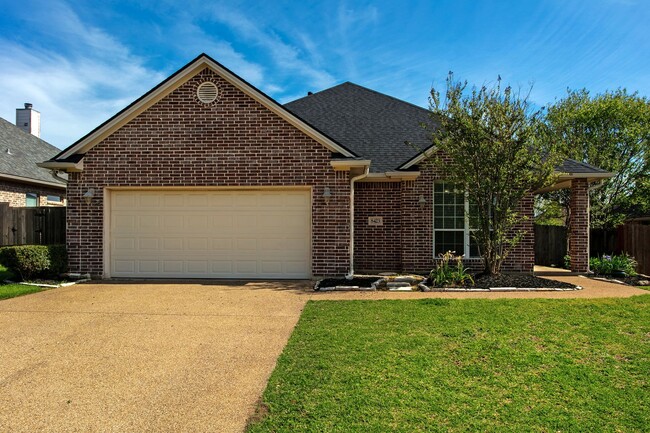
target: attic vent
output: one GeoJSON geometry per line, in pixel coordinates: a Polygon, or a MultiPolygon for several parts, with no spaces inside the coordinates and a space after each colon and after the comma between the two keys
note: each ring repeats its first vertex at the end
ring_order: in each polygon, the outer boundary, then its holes
{"type": "Polygon", "coordinates": [[[208,104],[213,102],[217,99],[218,93],[218,88],[214,83],[210,82],[204,82],[198,86],[197,91],[197,96],[199,100],[203,103],[208,104]]]}

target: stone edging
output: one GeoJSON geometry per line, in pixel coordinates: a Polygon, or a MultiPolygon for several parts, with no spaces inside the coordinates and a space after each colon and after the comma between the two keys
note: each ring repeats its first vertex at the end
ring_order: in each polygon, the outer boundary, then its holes
{"type": "MultiPolygon", "coordinates": [[[[582,290],[583,286],[577,286],[574,288],[532,288],[508,287],[478,288],[465,288],[461,287],[457,288],[452,287],[448,288],[429,287],[423,283],[419,283],[415,286],[398,285],[400,282],[393,287],[389,287],[388,291],[410,292],[414,291],[431,292],[561,292],[582,290]]],[[[381,278],[371,284],[371,287],[347,286],[320,287],[321,280],[317,281],[314,287],[314,291],[321,291],[325,292],[332,291],[377,291],[382,284],[387,283],[388,279],[381,278]]]]}
{"type": "Polygon", "coordinates": [[[90,281],[90,279],[80,279],[80,280],[69,282],[61,283],[56,285],[52,284],[37,283],[21,282],[16,282],[9,280],[4,280],[5,283],[12,284],[18,284],[22,285],[39,287],[52,288],[68,287],[82,282],[90,281]]]}

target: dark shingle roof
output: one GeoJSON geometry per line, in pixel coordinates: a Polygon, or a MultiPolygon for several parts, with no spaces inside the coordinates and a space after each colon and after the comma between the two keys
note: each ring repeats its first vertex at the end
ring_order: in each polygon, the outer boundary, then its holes
{"type": "MultiPolygon", "coordinates": [[[[430,137],[420,124],[431,122],[428,110],[395,98],[352,83],[347,82],[286,104],[285,107],[362,157],[371,160],[371,172],[378,173],[395,170],[431,146],[430,137]],[[408,146],[405,141],[413,144],[408,146]]],[[[607,171],[586,163],[568,159],[558,167],[558,171],[566,173],[583,174],[607,174],[607,171]]]]}
{"type": "Polygon", "coordinates": [[[372,161],[371,172],[378,173],[394,170],[403,163],[419,153],[419,149],[424,149],[431,145],[428,133],[419,125],[429,121],[429,112],[425,109],[352,83],[347,82],[286,104],[286,108],[357,154],[372,161]],[[405,140],[413,144],[405,144],[405,140]]]}
{"type": "Polygon", "coordinates": [[[609,172],[606,171],[590,164],[584,162],[580,162],[572,159],[568,159],[561,164],[561,165],[557,167],[558,171],[565,173],[600,173],[604,174],[609,172]]]}
{"type": "Polygon", "coordinates": [[[64,183],[53,178],[48,170],[37,166],[36,164],[49,159],[61,151],[52,145],[31,134],[25,132],[13,124],[0,117],[0,175],[4,174],[46,182],[64,184],[64,183]]]}

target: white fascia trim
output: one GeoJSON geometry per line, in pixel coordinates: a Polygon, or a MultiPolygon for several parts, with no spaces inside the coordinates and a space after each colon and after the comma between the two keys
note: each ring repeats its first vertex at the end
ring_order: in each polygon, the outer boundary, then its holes
{"type": "Polygon", "coordinates": [[[70,172],[79,172],[83,171],[83,160],[76,163],[68,162],[47,161],[45,162],[35,164],[40,167],[55,170],[60,170],[70,172]]]}
{"type": "Polygon", "coordinates": [[[419,172],[396,172],[374,173],[370,173],[358,182],[394,182],[410,180],[414,180],[422,174],[418,171],[419,172]]]}
{"type": "Polygon", "coordinates": [[[187,66],[185,70],[122,113],[61,155],[58,159],[64,159],[78,153],[85,153],[96,144],[140,114],[193,77],[207,66],[235,87],[242,91],[301,131],[332,151],[351,158],[356,156],[333,141],[272,101],[259,91],[241,80],[233,74],[211,60],[202,56],[193,63],[187,66]]]}
{"type": "Polygon", "coordinates": [[[371,160],[333,160],[329,162],[335,171],[345,171],[349,170],[353,168],[357,168],[361,167],[362,168],[369,167],[371,163],[371,160]]]}
{"type": "Polygon", "coordinates": [[[399,167],[400,170],[405,170],[411,167],[420,163],[424,159],[429,157],[436,152],[437,148],[433,146],[431,146],[424,151],[420,153],[399,167]]]}
{"type": "Polygon", "coordinates": [[[411,171],[407,172],[401,171],[389,171],[391,172],[386,172],[385,175],[389,178],[393,179],[406,180],[414,180],[422,174],[418,171],[411,171]]]}
{"type": "Polygon", "coordinates": [[[614,177],[614,174],[609,172],[603,173],[557,173],[556,171],[555,175],[557,175],[559,180],[564,180],[582,178],[604,179],[614,177]]]}
{"type": "Polygon", "coordinates": [[[2,173],[0,176],[1,179],[6,179],[11,181],[20,182],[39,185],[48,186],[48,187],[57,188],[65,190],[66,189],[66,185],[54,182],[50,182],[41,180],[32,179],[24,177],[7,174],[2,173]]]}

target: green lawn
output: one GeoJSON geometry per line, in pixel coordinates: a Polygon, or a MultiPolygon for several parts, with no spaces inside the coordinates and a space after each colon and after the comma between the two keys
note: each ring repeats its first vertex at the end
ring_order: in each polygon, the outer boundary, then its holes
{"type": "Polygon", "coordinates": [[[258,421],[249,426],[248,432],[524,432],[640,432],[650,430],[650,295],[625,299],[581,300],[451,300],[431,299],[404,301],[309,301],[271,377],[258,413],[258,421]]]}
{"type": "Polygon", "coordinates": [[[12,274],[4,267],[0,264],[0,300],[33,293],[41,291],[45,289],[39,287],[16,284],[5,284],[4,280],[12,277],[12,274]]]}

